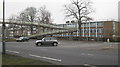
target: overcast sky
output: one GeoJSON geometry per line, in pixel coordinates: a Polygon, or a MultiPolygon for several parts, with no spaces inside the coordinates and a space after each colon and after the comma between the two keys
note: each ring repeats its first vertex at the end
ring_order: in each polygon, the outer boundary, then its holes
{"type": "MultiPolygon", "coordinates": [[[[22,11],[27,7],[28,7],[32,6],[37,8],[37,9],[42,6],[45,5],[46,5],[47,9],[52,13],[52,18],[54,19],[54,23],[59,23],[57,24],[66,23],[64,22],[68,19],[65,19],[64,8],[63,6],[66,4],[69,4],[70,2],[70,0],[6,0],[6,19],[10,17],[10,15],[15,14],[17,15],[18,14],[22,11]]],[[[91,15],[93,17],[94,21],[110,20],[118,20],[118,1],[120,1],[120,0],[91,0],[93,3],[93,8],[95,11],[96,12],[91,15]]],[[[2,0],[0,0],[0,18],[2,18],[2,0]]]]}

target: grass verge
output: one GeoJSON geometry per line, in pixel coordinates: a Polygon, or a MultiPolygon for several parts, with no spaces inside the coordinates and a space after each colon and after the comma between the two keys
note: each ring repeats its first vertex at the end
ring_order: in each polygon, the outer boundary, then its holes
{"type": "Polygon", "coordinates": [[[36,60],[25,58],[18,56],[7,54],[5,55],[3,55],[2,58],[2,65],[53,65],[53,64],[48,62],[37,60],[36,60]]]}

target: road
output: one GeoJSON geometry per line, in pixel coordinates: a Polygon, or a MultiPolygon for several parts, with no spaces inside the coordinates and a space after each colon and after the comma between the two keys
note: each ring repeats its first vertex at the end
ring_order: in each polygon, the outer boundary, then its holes
{"type": "Polygon", "coordinates": [[[28,42],[7,42],[6,45],[7,53],[9,53],[17,55],[24,57],[40,60],[46,61],[59,65],[118,65],[118,51],[117,53],[118,47],[117,49],[118,45],[117,43],[111,43],[95,42],[88,42],[78,41],[80,42],[76,41],[59,41],[59,45],[57,47],[49,46],[41,46],[39,47],[35,46],[35,42],[36,41],[32,40],[28,42]]]}

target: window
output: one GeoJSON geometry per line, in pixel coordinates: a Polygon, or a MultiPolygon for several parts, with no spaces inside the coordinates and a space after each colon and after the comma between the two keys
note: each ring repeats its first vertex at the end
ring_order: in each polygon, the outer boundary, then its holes
{"type": "Polygon", "coordinates": [[[84,27],[84,24],[82,24],[81,27],[84,27]]]}
{"type": "Polygon", "coordinates": [[[89,29],[85,29],[85,33],[89,33],[89,29]]]}
{"type": "Polygon", "coordinates": [[[92,37],[95,37],[97,35],[92,35],[92,37]]]}
{"type": "Polygon", "coordinates": [[[90,23],[90,27],[96,27],[96,23],[90,23]]]}
{"type": "Polygon", "coordinates": [[[81,36],[84,37],[84,35],[81,36]]]}
{"type": "Polygon", "coordinates": [[[84,32],[83,28],[82,30],[81,28],[82,34],[84,32]]]}
{"type": "Polygon", "coordinates": [[[98,29],[97,30],[98,33],[103,33],[103,28],[100,28],[98,29]]]}
{"type": "Polygon", "coordinates": [[[96,29],[90,29],[91,34],[92,33],[96,33],[96,29]]]}
{"type": "Polygon", "coordinates": [[[103,37],[103,35],[98,35],[98,37],[103,37]]]}
{"type": "Polygon", "coordinates": [[[103,22],[99,22],[98,21],[97,26],[103,26],[103,22]]]}

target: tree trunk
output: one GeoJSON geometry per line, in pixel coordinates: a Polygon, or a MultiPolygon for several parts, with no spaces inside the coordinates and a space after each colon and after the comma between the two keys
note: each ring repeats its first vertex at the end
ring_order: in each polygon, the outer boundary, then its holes
{"type": "Polygon", "coordinates": [[[73,33],[74,32],[70,32],[69,40],[73,40],[73,35],[72,37],[73,33]]]}
{"type": "Polygon", "coordinates": [[[78,27],[79,31],[78,29],[79,33],[79,39],[77,40],[81,40],[82,35],[81,24],[82,23],[79,19],[78,23],[78,27]]]}
{"type": "Polygon", "coordinates": [[[23,27],[21,23],[21,32],[20,36],[23,36],[23,27]]]}
{"type": "Polygon", "coordinates": [[[33,35],[33,30],[32,21],[31,23],[31,28],[30,26],[31,30],[31,35],[33,35]]]}
{"type": "Polygon", "coordinates": [[[33,17],[31,15],[31,35],[33,35],[33,23],[32,25],[33,21],[33,17]]]}

